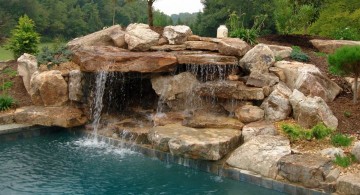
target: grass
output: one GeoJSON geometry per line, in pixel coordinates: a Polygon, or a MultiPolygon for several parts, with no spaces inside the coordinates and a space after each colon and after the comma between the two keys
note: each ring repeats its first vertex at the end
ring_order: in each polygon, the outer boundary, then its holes
{"type": "Polygon", "coordinates": [[[354,139],[346,135],[340,134],[336,134],[331,137],[331,141],[332,145],[336,146],[337,147],[342,146],[346,147],[351,145],[353,140],[354,139]]]}
{"type": "Polygon", "coordinates": [[[0,84],[0,91],[4,91],[9,89],[13,86],[13,82],[9,81],[4,82],[1,86],[0,84]]]}
{"type": "Polygon", "coordinates": [[[11,108],[11,106],[15,104],[15,100],[10,96],[6,95],[0,95],[0,111],[9,110],[7,109],[11,108]]]}
{"type": "MultiPolygon", "coordinates": [[[[12,52],[8,50],[4,50],[6,49],[2,46],[0,46],[0,61],[2,61],[13,60],[14,58],[12,52]]],[[[51,42],[46,42],[48,43],[42,43],[39,45],[39,49],[40,51],[43,47],[48,46],[46,47],[51,47],[55,44],[51,42]]]]}
{"type": "Polygon", "coordinates": [[[340,166],[345,168],[349,166],[354,162],[356,162],[356,159],[354,155],[353,155],[342,157],[338,155],[336,155],[335,158],[334,163],[340,166]]]}
{"type": "Polygon", "coordinates": [[[296,124],[287,124],[285,123],[281,125],[281,127],[286,134],[287,134],[291,141],[304,140],[304,139],[309,140],[314,139],[312,138],[319,139],[323,139],[331,134],[334,131],[331,129],[326,127],[324,124],[320,123],[315,126],[311,129],[306,129],[296,124]]]}

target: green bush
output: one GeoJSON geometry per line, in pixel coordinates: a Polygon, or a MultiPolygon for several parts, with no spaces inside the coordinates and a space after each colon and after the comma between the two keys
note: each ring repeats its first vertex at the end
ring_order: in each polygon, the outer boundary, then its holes
{"type": "Polygon", "coordinates": [[[54,65],[58,65],[65,62],[69,61],[71,58],[72,53],[71,50],[67,49],[66,45],[62,44],[63,45],[55,45],[53,49],[51,49],[48,47],[43,47],[39,55],[37,55],[37,59],[39,63],[40,64],[44,64],[48,66],[48,68],[50,68],[54,65]]]}
{"type": "Polygon", "coordinates": [[[340,166],[345,168],[349,166],[353,163],[356,162],[356,159],[354,155],[353,155],[342,157],[338,155],[335,155],[335,158],[334,163],[340,166]]]}
{"type": "Polygon", "coordinates": [[[340,134],[336,134],[331,137],[331,141],[332,145],[336,146],[334,147],[344,146],[346,147],[351,145],[352,144],[353,138],[350,137],[346,135],[340,134]]]}
{"type": "Polygon", "coordinates": [[[344,28],[336,29],[332,34],[332,38],[339,40],[359,40],[360,38],[360,34],[357,29],[349,27],[344,28]]]}
{"type": "Polygon", "coordinates": [[[282,124],[281,127],[283,130],[289,137],[291,141],[295,141],[303,139],[310,140],[311,140],[313,136],[312,137],[312,132],[308,130],[306,130],[300,126],[296,124],[282,124]]]}
{"type": "Polygon", "coordinates": [[[309,60],[309,56],[303,52],[302,52],[301,48],[297,46],[293,46],[292,49],[293,49],[290,55],[290,58],[296,61],[304,62],[308,62],[309,60]]]}
{"type": "MultiPolygon", "coordinates": [[[[353,74],[354,75],[355,83],[355,89],[358,88],[358,79],[360,75],[360,46],[347,46],[339,48],[335,52],[335,53],[328,56],[329,68],[330,72],[337,75],[349,75],[353,74]]],[[[353,103],[356,104],[357,102],[357,93],[353,93],[353,103]]]]}
{"type": "Polygon", "coordinates": [[[11,36],[9,41],[6,45],[5,48],[8,50],[12,51],[15,59],[19,58],[23,53],[36,54],[38,51],[38,45],[40,42],[40,36],[35,30],[35,23],[26,15],[25,15],[19,18],[19,20],[18,25],[11,32],[11,36]]]}
{"type": "Polygon", "coordinates": [[[3,111],[8,109],[12,107],[11,106],[15,103],[14,99],[10,96],[4,95],[0,95],[0,111],[3,111]]]}
{"type": "Polygon", "coordinates": [[[333,130],[327,127],[322,123],[318,124],[311,129],[313,137],[315,137],[317,139],[323,139],[328,136],[333,132],[333,130]]]}

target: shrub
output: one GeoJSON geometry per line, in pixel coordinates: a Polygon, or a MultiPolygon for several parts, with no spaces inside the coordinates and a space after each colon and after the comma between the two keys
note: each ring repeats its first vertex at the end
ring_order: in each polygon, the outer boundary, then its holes
{"type": "Polygon", "coordinates": [[[356,162],[356,159],[354,155],[353,155],[342,157],[338,155],[335,155],[335,158],[334,163],[340,166],[345,168],[349,166],[354,162],[356,162]]]}
{"type": "Polygon", "coordinates": [[[333,132],[333,130],[327,127],[322,123],[318,124],[311,129],[313,137],[315,137],[317,139],[323,139],[329,135],[333,132]]]}
{"type": "Polygon", "coordinates": [[[7,49],[12,51],[15,58],[16,59],[22,55],[23,53],[36,54],[38,51],[38,45],[40,42],[40,36],[35,30],[35,23],[26,15],[25,15],[19,18],[19,20],[18,25],[11,32],[11,36],[9,41],[5,47],[7,49]]]}
{"type": "Polygon", "coordinates": [[[3,111],[8,109],[12,107],[11,106],[15,103],[14,99],[10,96],[4,95],[0,95],[0,111],[3,111]]]}
{"type": "Polygon", "coordinates": [[[309,56],[303,52],[302,52],[301,48],[297,46],[293,46],[292,49],[293,49],[290,55],[291,59],[295,60],[296,61],[305,62],[309,61],[309,56]]]}
{"type": "Polygon", "coordinates": [[[64,45],[55,45],[53,49],[51,49],[48,47],[43,47],[40,53],[37,57],[39,64],[45,64],[50,68],[54,65],[58,65],[62,63],[66,62],[70,60],[72,54],[71,50],[67,49],[66,45],[62,44],[64,45]]]}
{"type": "Polygon", "coordinates": [[[359,40],[360,38],[360,36],[358,30],[354,28],[348,27],[344,28],[337,29],[333,32],[332,37],[333,38],[340,40],[359,40]]]}
{"type": "MultiPolygon", "coordinates": [[[[360,73],[360,46],[346,46],[336,50],[334,54],[329,55],[328,60],[330,66],[329,67],[330,72],[337,75],[347,75],[352,74],[354,75],[355,83],[355,89],[359,88],[358,87],[358,80],[360,73]]],[[[353,103],[356,104],[357,102],[357,93],[353,93],[353,103]]]]}
{"type": "Polygon", "coordinates": [[[336,134],[331,137],[331,141],[332,145],[337,146],[335,147],[344,146],[350,146],[353,140],[353,138],[347,136],[342,134],[336,134]]]}

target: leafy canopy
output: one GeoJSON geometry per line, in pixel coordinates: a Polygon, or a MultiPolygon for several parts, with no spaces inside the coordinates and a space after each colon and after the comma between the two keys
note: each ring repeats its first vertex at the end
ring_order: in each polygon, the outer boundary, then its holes
{"type": "Polygon", "coordinates": [[[7,49],[12,51],[15,58],[17,58],[23,54],[23,53],[36,54],[38,51],[38,45],[40,42],[40,36],[35,30],[35,25],[34,21],[30,19],[27,15],[23,15],[25,16],[20,17],[18,23],[18,24],[11,32],[11,36],[6,48],[7,49]]]}

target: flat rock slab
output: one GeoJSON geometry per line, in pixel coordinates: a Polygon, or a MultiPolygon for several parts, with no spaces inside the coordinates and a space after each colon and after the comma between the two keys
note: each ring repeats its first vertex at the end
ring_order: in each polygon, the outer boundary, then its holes
{"type": "Polygon", "coordinates": [[[87,119],[81,110],[71,107],[50,107],[32,106],[27,107],[23,107],[16,110],[14,114],[14,119],[16,123],[29,124],[34,125],[53,126],[57,126],[67,128],[81,126],[87,123],[87,119]]]}
{"type": "Polygon", "coordinates": [[[166,152],[170,151],[172,154],[177,155],[183,156],[187,158],[207,160],[219,160],[225,155],[238,146],[240,140],[241,132],[240,130],[232,129],[222,129],[208,128],[198,129],[187,127],[182,126],[179,124],[172,124],[170,125],[160,126],[152,128],[149,133],[148,138],[155,148],[166,152]]]}
{"type": "Polygon", "coordinates": [[[195,88],[195,92],[201,96],[212,97],[217,97],[227,99],[249,100],[263,100],[264,98],[264,93],[262,88],[250,87],[246,86],[243,82],[237,81],[209,81],[211,82],[207,82],[200,85],[195,88]]]}
{"type": "Polygon", "coordinates": [[[360,177],[357,173],[357,175],[353,174],[348,174],[346,175],[340,176],[337,181],[337,192],[338,194],[351,195],[360,195],[360,177]]]}
{"type": "Polygon", "coordinates": [[[360,41],[339,40],[328,40],[312,39],[314,40],[310,40],[310,41],[316,49],[317,48],[320,52],[329,53],[334,53],[336,49],[337,49],[344,46],[351,46],[360,45],[360,41]]]}
{"type": "Polygon", "coordinates": [[[196,111],[193,115],[184,119],[183,124],[185,126],[196,128],[222,128],[236,129],[240,130],[243,128],[244,124],[240,121],[236,119],[229,117],[207,113],[202,112],[198,113],[196,111]]]}
{"type": "Polygon", "coordinates": [[[314,188],[320,187],[325,180],[327,174],[328,175],[332,167],[332,163],[330,159],[318,155],[308,154],[294,154],[292,155],[288,155],[281,158],[278,163],[279,171],[279,175],[292,182],[302,183],[305,187],[314,188]]]}
{"type": "Polygon", "coordinates": [[[151,128],[150,124],[145,124],[141,121],[137,121],[133,119],[126,119],[124,120],[110,125],[109,128],[115,132],[117,136],[123,139],[140,144],[148,144],[149,142],[147,136],[148,138],[148,133],[150,128],[151,128]]]}
{"type": "Polygon", "coordinates": [[[174,55],[176,55],[179,64],[183,64],[202,65],[238,65],[239,61],[236,57],[232,56],[228,56],[222,55],[216,53],[196,52],[178,52],[174,55]]]}
{"type": "Polygon", "coordinates": [[[91,46],[82,47],[75,51],[73,59],[74,62],[80,65],[81,71],[86,72],[96,72],[100,70],[104,70],[116,72],[138,72],[142,73],[161,72],[168,72],[173,70],[177,64],[177,60],[175,55],[165,52],[132,52],[119,48],[107,46],[101,46],[97,47],[91,46]]]}
{"type": "Polygon", "coordinates": [[[234,151],[226,162],[229,165],[237,168],[252,171],[260,174],[263,176],[273,178],[277,175],[277,163],[280,158],[286,155],[291,153],[290,143],[288,139],[284,137],[279,136],[265,135],[259,135],[247,142],[242,145],[234,151]]]}

